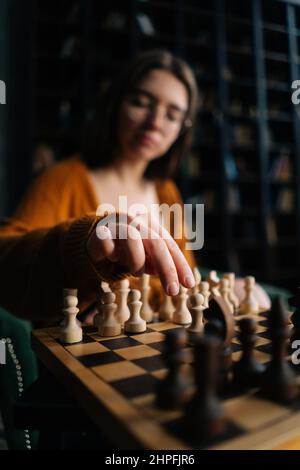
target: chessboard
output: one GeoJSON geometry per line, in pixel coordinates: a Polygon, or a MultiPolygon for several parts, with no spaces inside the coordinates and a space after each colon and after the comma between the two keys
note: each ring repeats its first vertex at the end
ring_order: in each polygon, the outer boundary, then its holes
{"type": "MultiPolygon", "coordinates": [[[[98,329],[92,326],[83,326],[83,338],[80,343],[67,345],[61,343],[59,327],[43,329],[34,331],[32,337],[32,345],[39,358],[44,364],[74,396],[92,419],[120,449],[223,449],[300,449],[300,398],[288,406],[262,397],[256,387],[244,391],[233,387],[220,396],[220,402],[226,418],[226,427],[222,433],[212,439],[196,439],[185,432],[182,425],[183,409],[167,410],[156,407],[156,393],[157,385],[165,376],[167,372],[166,366],[162,353],[164,351],[166,336],[170,331],[186,327],[167,321],[161,321],[155,314],[154,321],[147,323],[147,330],[142,333],[127,333],[112,337],[99,337],[98,329]]],[[[265,311],[253,316],[257,322],[255,351],[255,355],[259,362],[267,365],[271,358],[271,344],[268,323],[269,312],[265,311]]],[[[186,360],[183,368],[187,378],[192,377],[193,343],[188,341],[184,349],[186,360]]],[[[237,316],[235,320],[235,331],[231,344],[232,358],[234,362],[238,361],[242,352],[236,324],[241,317],[237,316]]],[[[300,367],[294,367],[300,385],[300,367]]]]}

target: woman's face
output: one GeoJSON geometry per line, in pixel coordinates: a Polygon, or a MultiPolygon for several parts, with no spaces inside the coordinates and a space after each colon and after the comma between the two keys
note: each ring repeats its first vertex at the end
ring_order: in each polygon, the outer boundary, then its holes
{"type": "Polygon", "coordinates": [[[156,69],[151,71],[142,79],[134,90],[124,98],[120,111],[118,125],[118,140],[120,145],[122,156],[131,160],[141,160],[150,161],[165,154],[177,138],[182,128],[188,108],[188,93],[185,85],[172,74],[164,70],[156,69]]]}

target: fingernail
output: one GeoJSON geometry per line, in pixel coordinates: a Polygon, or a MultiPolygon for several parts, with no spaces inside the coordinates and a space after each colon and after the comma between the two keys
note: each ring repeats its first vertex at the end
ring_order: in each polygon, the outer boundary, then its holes
{"type": "Polygon", "coordinates": [[[195,282],[194,278],[188,275],[188,276],[185,277],[185,285],[186,287],[191,288],[195,286],[195,282]]]}
{"type": "Polygon", "coordinates": [[[101,226],[101,225],[96,227],[96,231],[97,237],[101,240],[105,240],[109,238],[110,238],[110,233],[109,229],[105,226],[101,226]]]}
{"type": "Polygon", "coordinates": [[[168,283],[167,290],[167,294],[170,296],[174,296],[178,294],[179,290],[179,288],[178,283],[174,282],[173,282],[169,284],[168,283]]]}

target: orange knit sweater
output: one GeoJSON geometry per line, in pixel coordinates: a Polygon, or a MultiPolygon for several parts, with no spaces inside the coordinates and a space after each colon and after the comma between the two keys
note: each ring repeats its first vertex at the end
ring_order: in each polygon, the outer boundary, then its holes
{"type": "MultiPolygon", "coordinates": [[[[31,319],[49,322],[58,319],[60,314],[63,287],[78,288],[79,307],[82,311],[94,302],[96,290],[100,280],[112,281],[115,277],[115,264],[107,260],[93,265],[86,252],[86,241],[99,220],[96,213],[98,202],[85,165],[79,158],[75,157],[57,164],[46,171],[34,181],[12,218],[0,222],[0,267],[1,271],[0,294],[0,305],[16,315],[31,319]]],[[[161,180],[156,182],[159,203],[171,204],[182,201],[174,183],[170,180],[161,180]]],[[[158,301],[161,291],[159,279],[152,279],[152,301],[158,301]]],[[[177,241],[192,268],[195,264],[193,253],[184,250],[184,240],[177,241]]],[[[131,278],[131,285],[136,286],[137,278],[131,278]]]]}

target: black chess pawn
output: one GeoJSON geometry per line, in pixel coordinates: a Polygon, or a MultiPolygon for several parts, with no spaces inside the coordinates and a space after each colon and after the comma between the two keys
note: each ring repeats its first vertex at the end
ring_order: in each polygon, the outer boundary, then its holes
{"type": "Polygon", "coordinates": [[[264,397],[282,403],[289,403],[295,400],[299,394],[298,387],[295,374],[286,360],[287,350],[290,333],[288,326],[289,322],[287,312],[281,298],[277,298],[274,302],[269,315],[269,327],[272,343],[272,357],[271,361],[267,366],[266,370],[262,378],[262,388],[261,392],[264,397]]]}
{"type": "Polygon", "coordinates": [[[186,407],[183,419],[183,424],[184,428],[194,439],[201,440],[205,438],[214,438],[223,433],[226,427],[226,424],[223,411],[217,396],[217,381],[219,369],[219,359],[220,343],[218,339],[210,334],[197,339],[195,342],[194,351],[195,357],[194,366],[195,382],[197,388],[195,394],[186,407]]]}
{"type": "Polygon", "coordinates": [[[256,331],[256,321],[251,317],[240,319],[239,324],[240,331],[238,336],[242,347],[242,355],[239,361],[234,364],[233,369],[233,380],[234,384],[247,388],[255,387],[259,386],[263,373],[265,370],[265,366],[258,361],[255,356],[255,345],[257,340],[256,331]]]}
{"type": "Polygon", "coordinates": [[[161,354],[168,368],[166,377],[159,382],[156,391],[156,405],[161,408],[166,409],[175,409],[183,407],[190,398],[194,390],[192,384],[188,381],[186,377],[182,372],[181,367],[184,363],[186,358],[184,350],[187,340],[187,334],[185,328],[180,328],[166,332],[165,351],[161,354]]]}
{"type": "Polygon", "coordinates": [[[232,353],[231,344],[227,345],[223,343],[224,334],[222,322],[216,318],[211,318],[205,325],[204,331],[205,335],[213,336],[217,338],[220,342],[219,350],[220,360],[219,364],[218,385],[218,393],[222,395],[228,391],[230,386],[230,372],[232,365],[232,353]]]}
{"type": "Polygon", "coordinates": [[[293,297],[289,299],[289,305],[295,308],[295,310],[291,316],[290,320],[293,325],[290,338],[290,351],[292,354],[295,350],[295,348],[293,348],[293,342],[297,340],[299,341],[300,339],[300,289],[299,287],[296,293],[293,297]]]}

